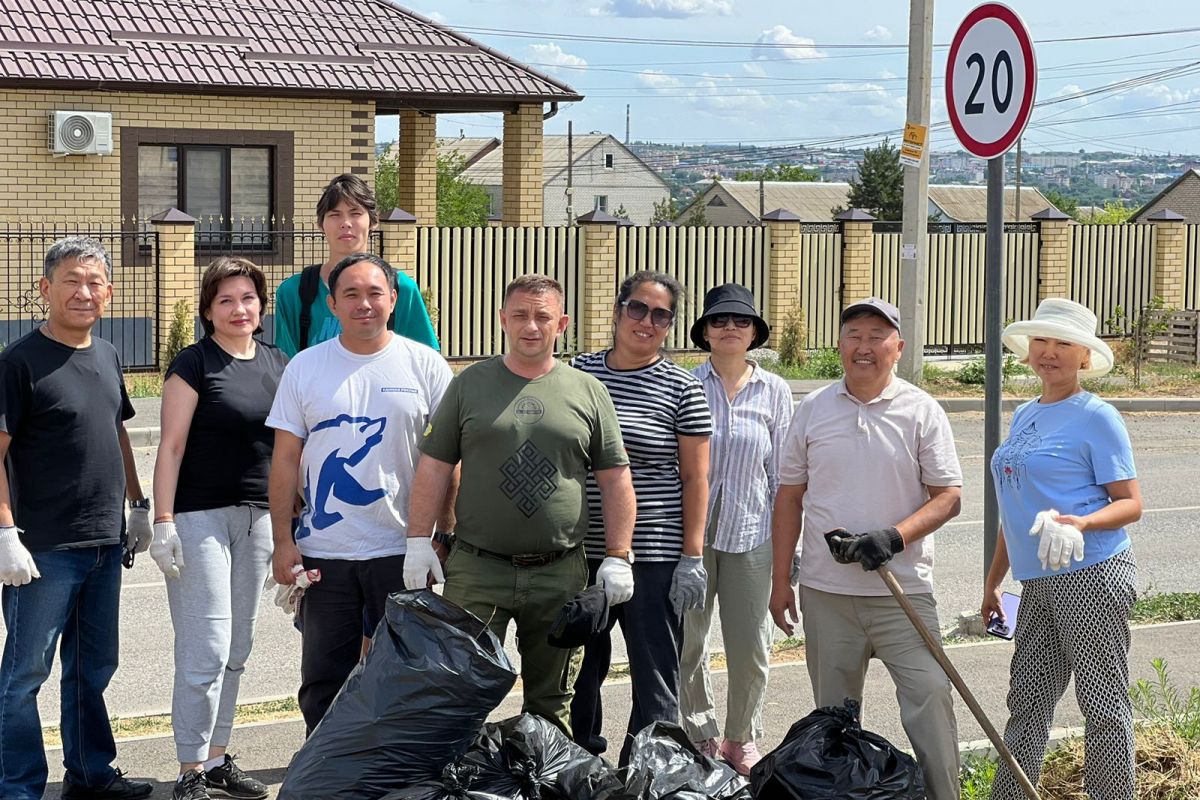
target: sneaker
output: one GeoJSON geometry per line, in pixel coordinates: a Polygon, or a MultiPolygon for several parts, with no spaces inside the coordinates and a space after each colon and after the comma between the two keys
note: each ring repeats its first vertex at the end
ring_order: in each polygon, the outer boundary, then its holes
{"type": "Polygon", "coordinates": [[[741,775],[748,776],[752,767],[760,761],[762,757],[754,741],[738,742],[726,739],[720,746],[720,756],[741,775]]]}
{"type": "Polygon", "coordinates": [[[61,800],[138,800],[149,797],[153,790],[152,784],[148,782],[128,780],[121,770],[117,769],[113,777],[107,785],[102,787],[88,787],[79,785],[72,782],[69,774],[64,776],[61,791],[61,800]]]}
{"type": "Polygon", "coordinates": [[[211,796],[208,791],[208,784],[203,769],[197,768],[187,771],[175,784],[171,796],[172,800],[211,800],[211,796]]]}
{"type": "Polygon", "coordinates": [[[232,798],[239,800],[265,800],[269,795],[268,787],[263,783],[248,775],[237,766],[232,755],[226,754],[224,764],[205,773],[209,789],[211,795],[232,798]]]}
{"type": "Polygon", "coordinates": [[[719,757],[719,742],[714,738],[708,738],[701,741],[692,743],[700,753],[715,760],[719,757]]]}

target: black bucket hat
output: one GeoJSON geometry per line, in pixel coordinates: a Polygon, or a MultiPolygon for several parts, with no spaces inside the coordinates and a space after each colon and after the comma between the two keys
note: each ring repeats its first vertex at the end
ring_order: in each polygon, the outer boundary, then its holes
{"type": "Polygon", "coordinates": [[[770,334],[770,327],[755,308],[753,294],[740,284],[728,283],[709,290],[705,295],[703,312],[690,329],[690,340],[701,350],[710,351],[710,346],[703,335],[707,317],[722,314],[731,314],[752,317],[756,334],[748,349],[752,350],[765,344],[770,334]]]}

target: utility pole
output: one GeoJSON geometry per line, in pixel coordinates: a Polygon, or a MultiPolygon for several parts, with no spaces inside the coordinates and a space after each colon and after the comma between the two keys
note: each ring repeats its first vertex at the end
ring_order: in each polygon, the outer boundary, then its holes
{"type": "Polygon", "coordinates": [[[566,197],[566,224],[569,226],[574,224],[575,220],[573,210],[573,122],[568,119],[567,146],[568,151],[567,166],[567,186],[565,191],[566,197]]]}
{"type": "Polygon", "coordinates": [[[1021,222],[1021,200],[1022,178],[1022,138],[1017,139],[1016,149],[1015,172],[1015,197],[1014,222],[1021,222]]]}
{"type": "MultiPolygon", "coordinates": [[[[904,166],[904,185],[899,305],[903,335],[906,342],[899,364],[899,374],[911,383],[920,384],[923,374],[923,354],[925,343],[927,259],[928,179],[931,143],[928,138],[918,167],[904,166]]],[[[928,127],[930,119],[932,56],[933,0],[910,0],[907,88],[907,122],[928,127]]],[[[843,298],[843,304],[854,301],[860,298],[843,298]]]]}
{"type": "Polygon", "coordinates": [[[624,145],[628,146],[630,142],[631,119],[630,114],[630,104],[627,104],[626,109],[626,124],[624,145]]]}

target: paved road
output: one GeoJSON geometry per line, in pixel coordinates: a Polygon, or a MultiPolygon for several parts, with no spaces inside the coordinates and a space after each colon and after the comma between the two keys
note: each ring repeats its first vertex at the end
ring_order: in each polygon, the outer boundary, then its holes
{"type": "MultiPolygon", "coordinates": [[[[1126,417],[1136,449],[1147,511],[1145,519],[1134,528],[1141,589],[1163,591],[1197,591],[1196,529],[1200,528],[1200,503],[1195,486],[1200,478],[1194,444],[1200,440],[1200,414],[1134,414],[1126,417]]],[[[121,666],[107,695],[110,714],[124,716],[169,711],[172,668],[172,636],[162,577],[149,558],[143,555],[125,576],[121,626],[122,643],[121,666]]],[[[960,611],[978,609],[982,568],[982,413],[963,413],[950,415],[966,478],[963,509],[960,517],[937,535],[937,593],[943,627],[952,625],[960,611]]],[[[288,620],[264,598],[257,641],[242,686],[242,702],[293,694],[298,684],[298,635],[288,620]]],[[[57,667],[54,678],[44,686],[39,700],[45,725],[58,719],[57,667]]],[[[148,489],[154,453],[149,447],[138,452],[139,471],[148,489]]],[[[615,658],[623,657],[624,646],[617,641],[615,658]]],[[[714,630],[714,647],[721,647],[719,630],[714,630]]],[[[863,487],[865,501],[869,501],[869,487],[863,487]]]]}

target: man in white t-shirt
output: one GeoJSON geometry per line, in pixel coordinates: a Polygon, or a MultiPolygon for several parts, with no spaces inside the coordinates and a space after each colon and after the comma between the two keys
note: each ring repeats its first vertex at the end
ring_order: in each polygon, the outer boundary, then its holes
{"type": "Polygon", "coordinates": [[[875,297],[851,305],[842,313],[839,346],[845,379],[805,397],[797,408],[782,449],[779,487],[773,511],[773,571],[770,610],[777,625],[790,635],[796,618],[796,598],[789,581],[795,547],[804,525],[799,570],[799,606],[803,614],[808,667],[817,707],[840,706],[847,697],[861,702],[868,660],[873,656],[884,662],[896,685],[902,723],[922,768],[931,800],[956,800],[959,795],[959,757],[951,683],[881,579],[871,572],[887,562],[935,638],[939,629],[932,582],[933,544],[930,534],[960,512],[962,476],[947,415],[929,395],[891,373],[905,344],[900,337],[900,315],[895,306],[875,297]],[[842,543],[833,556],[824,535],[836,530],[842,543]]]}
{"type": "Polygon", "coordinates": [[[386,324],[396,301],[394,269],[373,255],[357,254],[344,259],[331,271],[329,305],[343,328],[339,337],[299,352],[284,371],[267,424],[276,430],[269,491],[274,542],[273,574],[279,584],[293,584],[295,566],[320,570],[320,580],[307,589],[300,607],[303,635],[299,704],[309,732],[316,726],[360,657],[364,622],[372,632],[382,618],[388,593],[404,589],[403,573],[410,485],[419,456],[418,442],[453,373],[442,357],[430,347],[391,333],[386,324]],[[305,503],[293,535],[293,505],[299,493],[305,503]]]}

